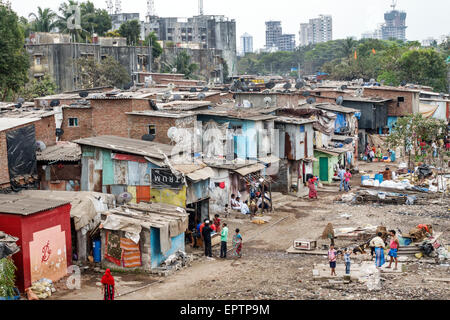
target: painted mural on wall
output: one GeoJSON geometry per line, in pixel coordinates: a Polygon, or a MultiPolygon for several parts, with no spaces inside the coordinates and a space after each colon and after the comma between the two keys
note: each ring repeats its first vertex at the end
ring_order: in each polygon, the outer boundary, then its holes
{"type": "Polygon", "coordinates": [[[47,278],[53,281],[59,280],[67,274],[67,264],[66,241],[65,231],[62,231],[60,225],[33,233],[33,241],[29,242],[30,256],[31,282],[34,282],[43,278],[47,278]]]}

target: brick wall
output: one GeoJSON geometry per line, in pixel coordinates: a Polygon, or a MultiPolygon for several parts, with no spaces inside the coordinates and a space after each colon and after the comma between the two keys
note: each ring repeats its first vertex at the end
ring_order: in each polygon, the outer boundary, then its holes
{"type": "Polygon", "coordinates": [[[123,137],[128,137],[128,124],[126,112],[132,112],[132,100],[120,100],[106,99],[104,100],[91,100],[92,114],[92,136],[113,135],[123,137]]]}
{"type": "Polygon", "coordinates": [[[36,135],[36,140],[39,141],[43,141],[46,145],[47,146],[51,146],[56,144],[56,137],[55,133],[56,131],[56,127],[54,115],[53,115],[41,119],[40,121],[36,121],[35,123],[36,135]]]}
{"type": "Polygon", "coordinates": [[[142,139],[142,136],[149,133],[148,130],[148,125],[152,124],[156,125],[156,133],[154,141],[160,143],[169,144],[171,141],[167,134],[168,130],[172,127],[183,128],[194,128],[196,117],[191,117],[181,118],[181,119],[150,116],[136,115],[128,115],[128,126],[129,138],[136,139],[142,139]]]}
{"type": "Polygon", "coordinates": [[[83,138],[91,137],[93,136],[92,121],[92,108],[63,108],[63,122],[61,126],[64,132],[63,136],[61,138],[62,141],[71,141],[83,138]],[[69,127],[69,118],[78,118],[78,127],[69,127]]]}
{"type": "Polygon", "coordinates": [[[418,94],[414,93],[415,92],[402,91],[384,90],[368,88],[364,88],[364,96],[371,97],[380,97],[386,99],[390,99],[394,100],[388,103],[388,116],[405,116],[413,114],[415,107],[414,107],[417,103],[417,110],[418,108],[418,94]],[[404,97],[404,102],[398,102],[399,97],[404,97]]]}

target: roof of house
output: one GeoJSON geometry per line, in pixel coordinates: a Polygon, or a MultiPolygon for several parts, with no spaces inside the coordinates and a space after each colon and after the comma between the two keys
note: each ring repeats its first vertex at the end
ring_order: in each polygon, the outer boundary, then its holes
{"type": "Polygon", "coordinates": [[[66,141],[59,141],[56,145],[48,147],[43,151],[39,152],[36,152],[36,157],[37,161],[64,161],[75,162],[81,160],[81,148],[78,144],[66,141]]]}
{"type": "Polygon", "coordinates": [[[255,163],[257,164],[252,164],[245,167],[238,169],[232,171],[234,171],[242,176],[245,176],[251,173],[257,172],[260,171],[266,167],[265,165],[260,163],[255,163]]]}
{"type": "Polygon", "coordinates": [[[2,131],[10,129],[16,127],[34,122],[40,120],[40,118],[0,118],[0,131],[2,131]]]}
{"type": "Polygon", "coordinates": [[[359,110],[351,108],[344,107],[340,105],[334,104],[319,104],[321,103],[314,105],[316,108],[331,111],[342,113],[352,113],[359,112],[359,110]]]}
{"type": "Polygon", "coordinates": [[[302,125],[315,122],[318,120],[312,119],[305,119],[294,117],[278,116],[276,120],[275,118],[275,122],[289,124],[295,124],[302,125]]]}
{"type": "Polygon", "coordinates": [[[46,198],[38,198],[26,197],[22,195],[10,194],[12,195],[0,195],[0,213],[12,214],[21,215],[25,216],[49,210],[62,206],[71,202],[67,201],[57,200],[46,198]]]}
{"type": "Polygon", "coordinates": [[[40,109],[36,110],[33,108],[25,108],[21,107],[23,108],[15,109],[17,108],[0,111],[0,119],[1,117],[8,118],[43,118],[47,117],[52,116],[57,113],[55,111],[51,110],[40,109]]]}
{"type": "Polygon", "coordinates": [[[228,118],[255,121],[260,121],[276,119],[278,116],[262,114],[256,110],[249,110],[252,108],[242,108],[236,109],[238,108],[232,109],[227,108],[225,109],[216,108],[211,110],[201,110],[196,112],[197,114],[202,115],[206,115],[224,117],[228,118]]]}
{"type": "Polygon", "coordinates": [[[170,155],[174,146],[171,145],[153,142],[135,139],[126,138],[115,136],[100,136],[94,137],[80,139],[73,142],[80,144],[123,152],[133,154],[164,160],[165,158],[164,154],[168,156],[170,155]]]}
{"type": "Polygon", "coordinates": [[[164,118],[177,118],[175,119],[191,117],[195,115],[196,114],[191,112],[175,113],[171,113],[163,111],[155,111],[148,110],[144,111],[140,111],[128,112],[126,114],[130,115],[143,116],[161,117],[164,118]]]}

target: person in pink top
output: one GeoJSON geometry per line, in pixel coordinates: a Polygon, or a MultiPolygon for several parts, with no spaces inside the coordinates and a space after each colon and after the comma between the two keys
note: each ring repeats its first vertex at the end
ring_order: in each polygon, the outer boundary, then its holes
{"type": "Polygon", "coordinates": [[[391,239],[390,246],[390,250],[388,254],[389,257],[390,255],[390,259],[389,266],[385,267],[387,268],[391,268],[391,265],[394,260],[395,260],[395,265],[394,270],[397,270],[397,266],[398,262],[397,256],[399,245],[399,241],[395,231],[394,230],[390,230],[389,233],[391,239]]]}
{"type": "Polygon", "coordinates": [[[345,173],[344,174],[344,188],[345,192],[348,192],[350,189],[350,179],[352,176],[352,175],[349,168],[347,168],[345,173]]]}
{"type": "Polygon", "coordinates": [[[328,259],[330,264],[331,272],[331,276],[336,276],[336,270],[335,272],[336,264],[337,252],[334,248],[334,245],[331,244],[328,253],[328,259]]]}

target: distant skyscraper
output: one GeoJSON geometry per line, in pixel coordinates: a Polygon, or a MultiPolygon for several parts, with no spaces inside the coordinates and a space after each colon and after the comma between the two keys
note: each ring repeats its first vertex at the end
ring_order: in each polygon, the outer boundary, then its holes
{"type": "Polygon", "coordinates": [[[282,34],[282,32],[281,21],[268,21],[264,24],[266,24],[266,48],[277,47],[278,41],[278,40],[282,34]]]}
{"type": "Polygon", "coordinates": [[[300,37],[300,45],[303,46],[324,42],[331,41],[333,37],[332,28],[332,15],[319,15],[319,17],[314,19],[310,19],[308,23],[304,23],[300,24],[299,39],[300,37]]]}
{"type": "Polygon", "coordinates": [[[277,47],[278,47],[280,51],[294,51],[295,49],[295,34],[282,34],[279,38],[277,47]]]}
{"type": "Polygon", "coordinates": [[[247,53],[252,53],[253,51],[253,38],[250,34],[246,33],[244,33],[241,37],[241,52],[244,56],[247,53]]]}
{"type": "Polygon", "coordinates": [[[385,23],[382,27],[382,40],[396,39],[406,41],[406,16],[407,16],[406,12],[395,10],[395,5],[394,10],[385,13],[384,17],[385,19],[385,23]]]}

